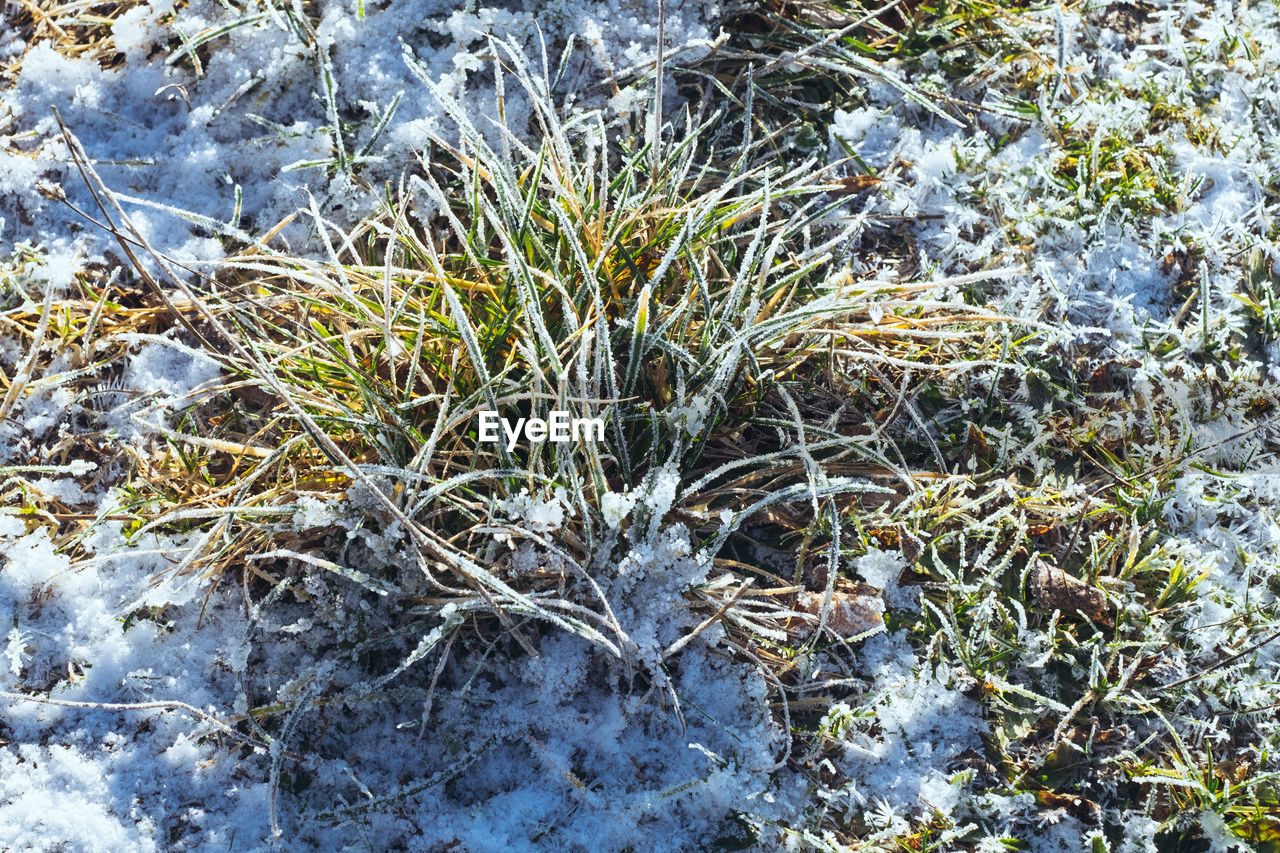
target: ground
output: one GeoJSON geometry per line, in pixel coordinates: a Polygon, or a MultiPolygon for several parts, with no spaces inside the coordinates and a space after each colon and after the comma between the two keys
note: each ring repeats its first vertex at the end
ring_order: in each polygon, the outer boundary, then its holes
{"type": "Polygon", "coordinates": [[[11,618],[0,646],[0,846],[9,849],[800,850],[1273,851],[1280,843],[1275,686],[1280,679],[1277,228],[1280,9],[1269,3],[888,4],[529,3],[504,5],[212,2],[10,3],[0,11],[0,610],[11,618]],[[603,442],[498,445],[480,440],[480,411],[536,416],[559,408],[607,421],[603,442]]]}

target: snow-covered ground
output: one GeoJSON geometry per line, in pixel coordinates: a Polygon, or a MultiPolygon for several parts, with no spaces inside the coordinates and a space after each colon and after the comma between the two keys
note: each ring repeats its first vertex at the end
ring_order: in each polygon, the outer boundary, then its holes
{"type": "MultiPolygon", "coordinates": [[[[661,696],[627,692],[628,673],[594,659],[585,640],[552,634],[535,660],[457,656],[430,702],[390,684],[358,685],[360,655],[406,655],[419,641],[386,602],[375,605],[342,579],[317,577],[262,604],[263,590],[170,571],[201,534],[127,535],[116,513],[126,452],[65,451],[83,433],[139,456],[172,452],[160,430],[219,383],[217,368],[170,337],[138,338],[128,369],[90,405],[37,375],[0,426],[0,476],[88,517],[100,517],[75,566],[51,545],[49,519],[0,513],[0,611],[10,629],[0,642],[0,848],[55,850],[252,850],[269,848],[277,826],[291,849],[699,849],[752,825],[762,850],[818,844],[799,832],[820,809],[872,814],[871,833],[885,840],[934,815],[983,851],[1016,836],[1039,850],[1085,850],[1092,827],[1076,814],[1040,811],[1029,795],[977,791],[959,767],[982,750],[988,724],[961,674],[927,664],[900,632],[873,636],[850,655],[860,692],[831,709],[822,723],[843,745],[833,759],[846,783],[826,786],[787,768],[786,738],[771,716],[769,683],[725,654],[715,627],[686,648],[670,675],[680,714],[661,696]],[[294,707],[274,748],[258,733],[239,743],[209,719],[237,723],[266,697],[294,707]],[[399,646],[361,647],[363,624],[404,627],[399,646]],[[334,689],[369,699],[316,707],[309,701],[334,689]],[[48,693],[60,706],[13,695],[48,693]],[[307,756],[283,754],[305,740],[307,756]]],[[[1275,341],[1206,369],[1199,355],[1254,323],[1236,294],[1258,258],[1277,262],[1274,175],[1280,174],[1280,9],[1240,2],[1052,7],[1020,15],[1021,36],[1042,49],[981,73],[958,91],[971,120],[949,125],[872,79],[828,129],[833,159],[852,149],[885,180],[859,210],[895,223],[922,280],[989,268],[1022,268],[990,297],[1010,316],[1060,326],[1091,366],[1129,364],[1136,412],[1166,406],[1186,441],[1152,453],[1154,463],[1198,447],[1203,465],[1178,478],[1163,511],[1168,551],[1204,577],[1193,598],[1201,646],[1165,653],[1170,684],[1202,668],[1218,648],[1236,648],[1252,613],[1274,607],[1280,565],[1279,489],[1257,401],[1280,399],[1275,341]],[[1038,81],[1023,95],[1039,112],[1013,110],[1014,78],[1038,81]],[[1137,163],[1109,160],[1118,139],[1137,163]],[[1158,335],[1173,341],[1156,356],[1147,345],[1158,335]]],[[[255,240],[312,200],[325,217],[350,224],[373,209],[381,182],[396,180],[447,126],[426,81],[488,115],[497,108],[486,33],[556,56],[570,34],[577,39],[563,87],[582,102],[628,104],[615,85],[654,58],[656,3],[547,2],[457,9],[455,4],[319,2],[307,23],[271,7],[199,1],[137,4],[113,28],[118,68],[0,32],[0,59],[23,58],[15,81],[0,90],[0,252],[26,242],[44,250],[23,285],[34,302],[112,248],[108,237],[55,197],[54,184],[82,211],[94,210],[50,113],[55,106],[155,247],[186,263],[217,260],[224,240],[255,240]]],[[[699,622],[680,594],[709,571],[677,531],[632,552],[636,571],[614,578],[626,628],[661,648],[699,622]]],[[[1203,682],[1247,706],[1268,706],[1280,675],[1280,642],[1203,682]]],[[[322,504],[298,506],[297,527],[337,529],[372,562],[404,560],[403,542],[322,504]]],[[[720,32],[714,3],[668,4],[668,51],[705,52],[720,32]]],[[[1135,802],[1123,850],[1153,850],[1153,823],[1135,802]]],[[[912,86],[958,92],[943,71],[904,70],[912,86]]],[[[893,559],[865,564],[863,579],[893,588],[893,559]]],[[[281,233],[296,251],[309,251],[302,218],[281,233]]],[[[0,369],[14,378],[26,355],[4,346],[0,369]]],[[[1011,451],[1010,464],[1042,464],[1034,443],[1011,451]]],[[[520,96],[505,92],[507,121],[522,125],[520,96]]],[[[1209,725],[1179,733],[1196,745],[1220,735],[1209,725]]],[[[1229,843],[1206,812],[1205,831],[1223,851],[1229,843]]],[[[74,366],[58,361],[42,370],[51,377],[74,366]]],[[[1208,698],[1202,720],[1225,712],[1208,698]]],[[[890,608],[920,606],[904,594],[890,608]]]]}
{"type": "MultiPolygon", "coordinates": [[[[146,236],[179,261],[206,260],[222,256],[218,233],[243,238],[265,234],[313,197],[326,217],[350,224],[376,207],[378,186],[401,175],[431,144],[431,136],[450,132],[431,85],[497,121],[498,115],[489,36],[523,47],[539,64],[545,54],[553,72],[570,35],[576,44],[561,85],[579,101],[600,102],[654,59],[657,36],[656,4],[647,0],[619,3],[603,16],[595,3],[571,2],[460,7],[450,2],[369,3],[321,2],[304,15],[267,3],[230,4],[198,0],[189,4],[139,3],[124,13],[112,28],[114,48],[125,57],[119,66],[104,70],[94,58],[68,58],[49,43],[25,45],[16,27],[0,33],[0,57],[24,56],[16,84],[0,94],[0,132],[8,138],[0,154],[0,241],[37,240],[64,251],[81,240],[100,252],[106,237],[64,205],[32,191],[39,180],[61,185],[75,206],[98,215],[68,157],[53,112],[57,108],[113,190],[129,198],[130,216],[146,236]]],[[[694,57],[706,53],[716,36],[714,2],[685,2],[667,10],[668,55],[694,57]]],[[[528,106],[516,88],[504,94],[503,112],[511,127],[523,127],[528,106]]],[[[289,232],[304,250],[306,233],[289,232]]]]}

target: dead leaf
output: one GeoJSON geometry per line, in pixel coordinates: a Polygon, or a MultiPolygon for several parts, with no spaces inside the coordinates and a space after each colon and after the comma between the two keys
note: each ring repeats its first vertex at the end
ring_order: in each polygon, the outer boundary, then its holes
{"type": "Polygon", "coordinates": [[[900,536],[900,551],[905,560],[910,564],[915,564],[923,554],[926,544],[913,532],[903,527],[899,528],[900,536]]]}
{"type": "Polygon", "coordinates": [[[882,182],[880,178],[865,174],[857,174],[838,179],[836,183],[840,185],[839,189],[834,190],[832,194],[838,197],[866,192],[882,182]]]}
{"type": "MultiPolygon", "coordinates": [[[[826,627],[841,637],[846,638],[863,634],[883,626],[884,600],[877,594],[869,594],[834,591],[830,610],[827,617],[826,627]]],[[[824,595],[820,593],[802,592],[797,595],[796,610],[816,617],[820,616],[824,595]]]]}
{"type": "Polygon", "coordinates": [[[1110,603],[1102,591],[1068,574],[1063,570],[1043,560],[1037,560],[1032,568],[1028,578],[1028,589],[1036,604],[1050,610],[1059,610],[1065,617],[1082,613],[1090,620],[1109,626],[1113,624],[1110,603]]]}
{"type": "Polygon", "coordinates": [[[1088,819],[1101,815],[1101,807],[1096,803],[1086,798],[1077,796],[1060,794],[1049,790],[1039,790],[1032,792],[1037,804],[1046,809],[1063,809],[1076,816],[1088,819]]]}
{"type": "Polygon", "coordinates": [[[673,400],[673,389],[667,355],[663,354],[661,357],[644,365],[643,369],[648,380],[655,393],[658,408],[665,409],[673,400]]]}

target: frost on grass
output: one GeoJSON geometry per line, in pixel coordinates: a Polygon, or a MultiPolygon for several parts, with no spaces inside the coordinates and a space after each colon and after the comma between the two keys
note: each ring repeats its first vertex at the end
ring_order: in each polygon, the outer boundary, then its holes
{"type": "MultiPolygon", "coordinates": [[[[790,691],[822,709],[783,732],[761,671],[734,659],[719,623],[668,659],[665,651],[702,621],[688,595],[719,580],[685,533],[663,525],[683,473],[655,464],[640,487],[604,494],[598,508],[617,548],[591,567],[646,671],[629,669],[577,635],[533,628],[523,614],[460,639],[451,632],[486,605],[478,600],[436,607],[425,584],[395,600],[377,578],[413,561],[402,531],[359,486],[342,505],[305,494],[284,513],[304,548],[320,542],[359,573],[329,563],[285,576],[283,558],[258,556],[264,581],[201,612],[197,587],[145,586],[191,543],[177,532],[153,533],[120,551],[121,523],[102,524],[74,571],[39,522],[0,517],[6,555],[0,594],[17,621],[0,646],[7,688],[121,702],[170,695],[256,717],[287,750],[306,743],[306,761],[222,752],[193,722],[172,714],[96,712],[10,703],[3,729],[5,828],[0,845],[86,843],[59,815],[78,808],[103,846],[169,849],[264,842],[268,812],[311,846],[456,843],[473,848],[700,848],[752,825],[757,847],[893,845],[991,851],[1018,841],[1035,850],[1153,850],[1184,842],[1221,849],[1274,834],[1276,632],[1280,566],[1275,457],[1280,290],[1275,235],[1277,9],[1160,3],[1008,11],[1018,35],[992,63],[957,81],[932,57],[886,61],[904,80],[979,105],[958,129],[879,80],[860,76],[827,131],[833,159],[854,153],[882,182],[851,201],[872,270],[895,264],[935,280],[980,270],[1016,268],[998,284],[978,278],[942,288],[942,298],[994,303],[1015,320],[1008,342],[946,396],[933,389],[893,402],[889,430],[940,471],[894,510],[897,526],[858,532],[842,571],[883,591],[891,630],[857,643],[799,651],[790,691]],[[1026,585],[1029,560],[1043,558],[1109,604],[1115,626],[1037,601],[1026,585]]],[[[306,22],[278,9],[191,3],[168,21],[164,4],[141,4],[116,24],[117,70],[0,34],[3,57],[26,56],[0,111],[0,232],[71,246],[83,224],[31,188],[44,176],[84,205],[45,110],[56,102],[149,236],[180,258],[216,257],[224,234],[260,236],[311,194],[329,218],[357,220],[369,198],[358,186],[398,174],[397,162],[449,129],[399,39],[432,82],[480,116],[494,113],[485,32],[534,48],[534,13],[508,8],[399,7],[394,12],[321,3],[306,22]],[[154,206],[191,198],[201,223],[154,206]],[[204,45],[193,44],[218,24],[236,24],[204,45]]],[[[75,406],[145,443],[213,373],[171,342],[139,341],[133,364],[87,404],[56,382],[34,386],[4,425],[6,465],[70,433],[75,406]]],[[[643,96],[608,84],[652,54],[651,8],[622,9],[598,21],[573,5],[538,18],[552,45],[579,34],[563,90],[633,112],[643,96]]],[[[85,469],[22,473],[25,501],[93,513],[109,504],[84,483],[85,469]]],[[[498,519],[553,540],[574,520],[572,505],[551,493],[518,495],[496,506],[498,519]]],[[[492,544],[519,577],[563,574],[562,556],[496,536],[492,544]]],[[[711,418],[711,400],[694,397],[666,413],[696,435],[711,418]]],[[[705,37],[706,7],[668,17],[674,43],[705,37]]],[[[518,126],[527,107],[512,94],[505,111],[518,126]]],[[[6,377],[18,363],[4,347],[6,377]]]]}
{"type": "MultiPolygon", "coordinates": [[[[1140,11],[1137,45],[1118,38],[1114,29],[1118,7],[1105,4],[1063,14],[1064,68],[1040,66],[1055,61],[1057,22],[1053,11],[1020,13],[1015,20],[1035,51],[1010,49],[1000,72],[958,81],[968,99],[986,105],[964,129],[926,117],[895,90],[876,83],[865,87],[862,104],[838,110],[829,131],[833,156],[855,154],[886,181],[866,208],[923,218],[908,227],[919,265],[943,275],[1020,256],[1034,242],[1025,274],[1001,296],[1020,316],[1065,319],[1079,326],[1105,326],[1127,343],[1139,339],[1144,325],[1172,321],[1194,291],[1205,286],[1215,336],[1239,319],[1242,309],[1230,299],[1250,247],[1273,257],[1268,177],[1277,158],[1270,121],[1244,105],[1274,102],[1279,95],[1272,75],[1258,72],[1276,60],[1276,10],[1267,4],[1243,10],[1239,18],[1219,21],[1217,7],[1191,2],[1140,11]]],[[[952,86],[942,73],[913,67],[907,76],[920,85],[952,86]]],[[[1183,334],[1191,338],[1202,330],[1189,321],[1183,334]]],[[[1205,307],[1192,303],[1193,318],[1205,307]]]]}
{"type": "MultiPolygon", "coordinates": [[[[1013,837],[1039,850],[1078,849],[1095,835],[1103,849],[1145,849],[1198,838],[1215,850],[1275,839],[1273,698],[1278,610],[1271,478],[1276,458],[1276,196],[1271,177],[1280,165],[1273,120],[1280,89],[1269,68],[1280,58],[1276,6],[1226,7],[1197,3],[1099,4],[1073,9],[1017,9],[994,14],[1006,34],[976,60],[959,41],[938,50],[941,57],[976,70],[952,77],[935,55],[893,61],[905,80],[981,104],[962,129],[937,120],[882,83],[867,82],[836,113],[828,136],[833,159],[852,155],[883,182],[856,205],[868,218],[906,216],[900,232],[870,228],[863,238],[926,274],[944,276],[1009,262],[1023,270],[999,285],[968,289],[964,296],[997,303],[1034,335],[1006,349],[1010,361],[1031,367],[1017,379],[993,369],[929,406],[941,442],[964,446],[956,471],[1007,478],[1028,501],[1063,501],[1061,522],[1032,522],[1011,506],[1002,524],[1027,524],[1020,534],[1029,551],[1064,561],[1078,583],[1110,599],[1121,614],[1111,642],[1084,639],[1067,612],[1036,612],[1026,586],[984,542],[986,520],[978,513],[947,555],[961,566],[936,564],[927,552],[906,576],[921,579],[926,629],[914,635],[929,661],[964,659],[976,677],[993,741],[1023,773],[1004,796],[989,776],[983,807],[958,817],[966,840],[988,850],[1013,837]],[[1083,513],[1116,512],[1121,526],[1095,525],[1083,513]],[[1051,786],[1053,797],[1033,785],[1014,793],[1033,778],[1051,786]],[[1004,397],[994,412],[981,400],[1004,397]]],[[[860,819],[874,823],[875,807],[867,805],[860,819]]]]}
{"type": "MultiPolygon", "coordinates": [[[[109,186],[126,198],[130,218],[159,249],[184,262],[220,258],[226,239],[261,237],[313,198],[328,218],[349,224],[359,220],[376,203],[366,187],[399,178],[405,164],[453,131],[427,81],[474,111],[522,128],[529,108],[514,89],[497,109],[488,38],[499,37],[538,56],[545,45],[552,71],[571,34],[576,40],[561,86],[579,100],[599,102],[630,82],[654,55],[657,36],[656,2],[641,0],[616,5],[604,16],[593,3],[569,2],[515,8],[423,0],[383,8],[376,4],[325,2],[298,7],[256,0],[241,5],[200,0],[190,3],[140,3],[113,25],[114,52],[70,57],[52,39],[24,45],[17,25],[3,37],[2,51],[22,58],[15,85],[0,90],[0,240],[69,245],[87,237],[93,256],[109,247],[103,235],[59,202],[34,192],[38,180],[59,185],[80,209],[98,215],[62,143],[51,109],[58,108],[109,186]]],[[[667,51],[691,57],[707,53],[715,4],[701,2],[670,6],[666,21],[667,51]]],[[[298,251],[314,251],[304,228],[286,230],[298,251]]]]}

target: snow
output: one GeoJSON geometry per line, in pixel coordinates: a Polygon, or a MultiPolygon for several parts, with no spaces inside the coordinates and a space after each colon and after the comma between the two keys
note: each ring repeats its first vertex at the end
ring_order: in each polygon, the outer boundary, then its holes
{"type": "Polygon", "coordinates": [[[530,495],[526,489],[519,495],[499,502],[499,508],[514,523],[521,524],[538,533],[549,533],[561,528],[564,523],[567,509],[570,516],[574,509],[568,502],[561,487],[560,494],[549,500],[540,500],[530,495]]]}
{"type": "Polygon", "coordinates": [[[122,438],[139,435],[136,424],[140,418],[157,418],[173,411],[188,408],[218,386],[222,378],[220,367],[208,356],[194,351],[172,340],[162,339],[157,342],[147,342],[130,358],[122,378],[120,390],[130,400],[111,412],[110,422],[122,438]]]}
{"type": "MultiPolygon", "coordinates": [[[[54,684],[53,699],[126,703],[173,697],[197,704],[218,703],[229,686],[211,665],[222,656],[219,647],[241,619],[232,603],[217,603],[204,614],[210,630],[193,631],[201,610],[201,601],[164,609],[168,629],[143,617],[131,625],[121,623],[128,601],[168,564],[165,555],[181,553],[185,542],[162,536],[123,549],[117,522],[114,538],[101,530],[90,552],[103,559],[72,568],[65,556],[55,553],[43,528],[24,535],[5,515],[0,547],[6,559],[0,575],[0,609],[15,621],[6,641],[4,690],[54,684]]],[[[213,743],[196,744],[194,722],[174,713],[150,711],[94,711],[8,701],[3,731],[14,746],[0,753],[0,847],[79,850],[185,849],[165,839],[180,839],[214,812],[233,814],[241,797],[233,796],[234,767],[209,761],[220,752],[213,743]],[[199,821],[186,813],[186,803],[201,802],[199,821]]],[[[210,841],[225,837],[229,825],[219,820],[207,836],[210,841]]]]}
{"type": "Polygon", "coordinates": [[[923,673],[903,634],[880,634],[868,639],[862,651],[866,669],[873,677],[872,690],[883,694],[880,700],[871,704],[882,732],[878,739],[849,744],[847,760],[864,766],[849,773],[857,781],[859,788],[906,810],[931,808],[946,816],[957,803],[957,791],[942,772],[947,762],[966,749],[979,747],[984,726],[972,701],[949,683],[945,672],[923,673]]]}
{"type": "Polygon", "coordinates": [[[601,510],[605,523],[610,529],[617,530],[635,506],[635,497],[626,493],[606,492],[600,499],[601,510]]]}
{"type": "Polygon", "coordinates": [[[877,548],[873,548],[863,555],[855,559],[855,570],[869,585],[881,589],[886,604],[891,608],[920,610],[919,588],[902,586],[899,582],[901,574],[907,568],[907,562],[900,554],[877,548]]]}
{"type": "Polygon", "coordinates": [[[682,660],[675,690],[687,699],[683,726],[668,708],[664,713],[656,699],[603,693],[592,684],[600,674],[584,641],[564,636],[545,641],[539,658],[521,666],[519,673],[494,673],[506,689],[495,691],[479,687],[432,712],[439,726],[456,734],[490,731],[501,737],[476,760],[446,796],[438,797],[430,823],[415,825],[428,839],[445,841],[454,836],[471,848],[538,849],[538,843],[559,849],[620,848],[629,843],[636,826],[644,825],[654,850],[677,850],[713,840],[724,828],[727,811],[768,788],[775,738],[765,709],[763,684],[743,681],[727,662],[695,652],[682,660]]]}

